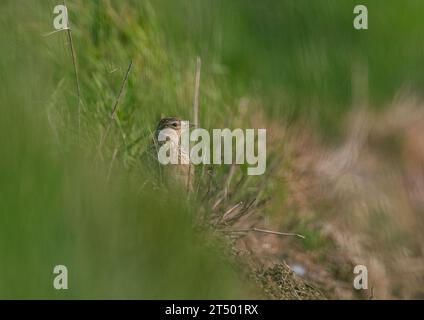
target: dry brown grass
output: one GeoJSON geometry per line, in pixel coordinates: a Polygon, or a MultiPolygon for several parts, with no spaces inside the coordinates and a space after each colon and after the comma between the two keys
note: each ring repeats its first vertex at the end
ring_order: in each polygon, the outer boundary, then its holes
{"type": "MultiPolygon", "coordinates": [[[[250,267],[260,279],[267,296],[274,298],[308,298],[295,296],[296,290],[291,290],[292,297],[284,296],[288,289],[281,274],[277,276],[275,271],[283,265],[289,271],[291,266],[300,265],[305,271],[303,278],[322,290],[325,296],[331,298],[360,298],[365,299],[422,298],[424,279],[424,240],[421,231],[424,225],[424,110],[420,104],[413,100],[400,99],[384,112],[378,113],[363,109],[353,112],[346,120],[346,138],[341,144],[329,146],[319,134],[306,130],[306,126],[295,125],[289,128],[280,123],[267,121],[260,113],[249,119],[252,127],[267,127],[268,153],[276,155],[267,170],[266,183],[274,186],[269,199],[261,203],[254,201],[247,209],[247,204],[231,203],[231,197],[236,191],[237,181],[231,183],[228,192],[229,198],[222,198],[215,207],[215,223],[233,230],[259,228],[279,231],[300,232],[304,229],[310,232],[308,246],[300,240],[277,235],[252,232],[233,235],[233,242],[238,255],[248,259],[250,267]],[[369,274],[369,290],[359,292],[353,288],[353,267],[358,264],[367,265],[369,274]]],[[[240,105],[241,109],[252,108],[259,110],[258,103],[244,99],[240,105]]],[[[258,184],[256,191],[259,199],[263,188],[258,184]]],[[[312,294],[309,298],[320,297],[312,294]]]]}
{"type": "Polygon", "coordinates": [[[335,277],[327,282],[346,277],[344,284],[333,290],[335,296],[342,298],[353,298],[357,294],[347,285],[353,278],[349,265],[362,264],[368,266],[370,286],[373,290],[373,297],[382,299],[399,298],[423,298],[424,252],[422,230],[424,219],[424,144],[424,112],[422,106],[415,100],[400,99],[384,112],[379,113],[363,110],[354,112],[347,119],[346,139],[342,144],[330,147],[319,140],[316,135],[297,132],[291,136],[288,146],[292,149],[293,165],[287,177],[288,185],[291,192],[285,207],[294,207],[303,220],[314,213],[313,220],[322,236],[328,237],[336,246],[324,255],[324,265],[336,270],[335,277]],[[344,269],[345,275],[340,274],[339,266],[344,264],[348,265],[344,269]],[[339,290],[345,286],[346,290],[339,290]]]}

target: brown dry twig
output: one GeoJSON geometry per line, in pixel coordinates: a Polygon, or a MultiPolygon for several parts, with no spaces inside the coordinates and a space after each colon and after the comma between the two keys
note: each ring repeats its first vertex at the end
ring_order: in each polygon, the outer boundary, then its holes
{"type": "Polygon", "coordinates": [[[251,229],[246,229],[228,230],[220,229],[216,231],[233,233],[246,232],[257,232],[271,234],[285,236],[293,236],[298,237],[304,239],[306,239],[306,237],[300,234],[292,233],[281,232],[263,229],[255,228],[249,228],[251,229]]]}

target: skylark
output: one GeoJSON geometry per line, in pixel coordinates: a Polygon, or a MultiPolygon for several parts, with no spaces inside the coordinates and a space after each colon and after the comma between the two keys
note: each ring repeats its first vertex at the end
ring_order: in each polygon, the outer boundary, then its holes
{"type": "Polygon", "coordinates": [[[160,120],[154,133],[154,137],[153,146],[156,157],[161,146],[165,144],[174,144],[172,147],[178,148],[178,165],[169,164],[161,167],[165,179],[173,181],[180,184],[189,190],[193,190],[194,174],[194,166],[190,162],[188,150],[184,150],[181,146],[181,135],[182,131],[181,124],[181,119],[176,117],[165,117],[160,120]],[[158,137],[160,132],[166,129],[170,129],[175,131],[178,141],[168,139],[164,141],[159,141],[158,137]],[[187,163],[189,164],[182,164],[187,163]]]}

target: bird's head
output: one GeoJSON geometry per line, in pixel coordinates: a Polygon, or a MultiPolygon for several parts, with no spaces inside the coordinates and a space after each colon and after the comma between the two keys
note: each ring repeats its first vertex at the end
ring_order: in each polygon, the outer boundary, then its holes
{"type": "Polygon", "coordinates": [[[181,119],[180,119],[176,117],[165,117],[160,120],[157,126],[156,131],[158,131],[158,132],[165,129],[170,129],[180,132],[181,128],[181,119]]]}

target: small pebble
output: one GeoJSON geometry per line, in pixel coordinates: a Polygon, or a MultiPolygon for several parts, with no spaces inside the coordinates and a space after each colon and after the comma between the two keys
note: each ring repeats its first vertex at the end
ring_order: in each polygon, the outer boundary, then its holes
{"type": "Polygon", "coordinates": [[[294,265],[290,265],[290,267],[293,271],[295,273],[300,276],[301,276],[305,275],[306,271],[304,267],[302,265],[298,264],[292,264],[294,265]]]}

